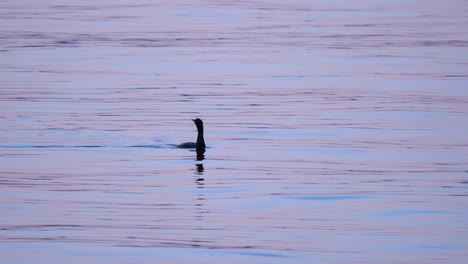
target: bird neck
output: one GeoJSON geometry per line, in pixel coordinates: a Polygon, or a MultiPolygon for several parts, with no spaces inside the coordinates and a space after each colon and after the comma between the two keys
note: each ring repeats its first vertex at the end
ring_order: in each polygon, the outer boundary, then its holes
{"type": "Polygon", "coordinates": [[[201,146],[205,147],[205,145],[203,133],[203,128],[201,127],[199,128],[198,129],[198,133],[197,140],[196,145],[197,143],[197,147],[201,146]]]}
{"type": "Polygon", "coordinates": [[[205,147],[206,149],[203,133],[203,124],[196,124],[198,133],[196,144],[197,161],[198,160],[202,160],[204,159],[205,147]]]}

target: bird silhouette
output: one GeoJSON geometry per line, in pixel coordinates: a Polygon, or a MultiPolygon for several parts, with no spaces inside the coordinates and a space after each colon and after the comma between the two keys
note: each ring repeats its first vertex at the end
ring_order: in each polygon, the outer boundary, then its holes
{"type": "Polygon", "coordinates": [[[197,128],[198,133],[196,142],[187,142],[177,145],[178,148],[186,148],[191,149],[195,148],[196,150],[197,156],[197,160],[203,160],[206,147],[206,145],[204,139],[204,130],[203,121],[199,118],[195,118],[197,119],[192,119],[195,124],[197,128]]]}

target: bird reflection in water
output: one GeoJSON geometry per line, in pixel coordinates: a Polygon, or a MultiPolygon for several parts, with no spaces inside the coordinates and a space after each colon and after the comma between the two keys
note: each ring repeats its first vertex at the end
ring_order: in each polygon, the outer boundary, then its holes
{"type": "MultiPolygon", "coordinates": [[[[208,212],[204,210],[205,195],[203,191],[205,183],[203,177],[205,169],[203,164],[197,163],[195,168],[194,173],[196,177],[195,183],[198,190],[196,196],[194,219],[198,221],[202,221],[208,212]]],[[[200,235],[198,235],[190,240],[192,247],[197,248],[204,247],[205,242],[200,235]]],[[[198,228],[194,228],[199,231],[203,234],[204,224],[200,223],[198,228]]]]}
{"type": "Polygon", "coordinates": [[[196,167],[195,174],[199,175],[195,181],[197,184],[199,188],[203,188],[204,184],[204,180],[203,176],[204,172],[204,168],[203,164],[196,164],[196,167]]]}
{"type": "MultiPolygon", "coordinates": [[[[197,159],[195,160],[200,161],[201,161],[205,159],[205,157],[203,153],[199,153],[197,150],[197,157],[196,155],[197,159]]],[[[199,164],[202,165],[203,167],[203,164],[199,164]]]]}

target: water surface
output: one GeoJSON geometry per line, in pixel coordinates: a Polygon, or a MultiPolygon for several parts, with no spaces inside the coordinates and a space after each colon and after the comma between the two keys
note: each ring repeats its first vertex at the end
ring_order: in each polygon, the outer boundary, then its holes
{"type": "Polygon", "coordinates": [[[0,3],[0,249],[3,263],[309,263],[463,263],[468,257],[468,117],[468,38],[465,33],[468,5],[463,1],[396,1],[380,3],[373,1],[236,1],[191,1],[121,1],[117,3],[89,1],[71,4],[60,1],[9,1],[0,3]],[[173,147],[178,143],[195,140],[196,131],[191,119],[197,117],[204,119],[207,145],[206,160],[195,161],[195,152],[173,147]]]}

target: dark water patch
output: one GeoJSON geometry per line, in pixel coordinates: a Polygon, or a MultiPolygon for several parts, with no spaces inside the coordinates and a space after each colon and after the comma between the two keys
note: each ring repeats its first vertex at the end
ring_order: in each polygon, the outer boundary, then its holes
{"type": "Polygon", "coordinates": [[[163,146],[159,145],[150,144],[146,145],[120,145],[122,146],[114,145],[0,145],[0,148],[7,149],[44,149],[65,148],[160,148],[163,146]]]}
{"type": "Polygon", "coordinates": [[[8,226],[6,225],[0,226],[0,230],[40,230],[59,229],[67,229],[72,228],[74,229],[79,228],[79,229],[83,228],[83,226],[77,225],[70,225],[52,224],[49,224],[45,225],[12,225],[8,226]]]}
{"type": "Polygon", "coordinates": [[[148,145],[132,145],[126,147],[133,148],[160,148],[163,146],[150,144],[148,145]]]}
{"type": "Polygon", "coordinates": [[[46,45],[25,45],[21,46],[18,46],[18,48],[45,48],[48,46],[46,45]]]}
{"type": "Polygon", "coordinates": [[[329,201],[333,201],[348,200],[363,199],[367,199],[371,198],[370,196],[366,196],[342,195],[335,196],[325,195],[318,195],[314,196],[288,196],[284,198],[293,199],[302,200],[329,201]]]}
{"type": "Polygon", "coordinates": [[[0,148],[9,149],[20,149],[37,148],[69,148],[73,146],[57,145],[0,145],[0,148]]]}
{"type": "Polygon", "coordinates": [[[56,190],[51,190],[49,191],[62,192],[82,192],[91,191],[91,189],[54,189],[56,190]]]}
{"type": "Polygon", "coordinates": [[[452,78],[468,78],[468,75],[458,74],[460,75],[454,74],[450,74],[452,75],[445,75],[445,77],[452,78]]]}
{"type": "Polygon", "coordinates": [[[78,40],[58,40],[54,42],[55,44],[67,46],[73,46],[78,47],[79,45],[79,44],[78,40]]]}
{"type": "Polygon", "coordinates": [[[236,254],[243,255],[258,257],[267,258],[276,258],[289,259],[298,258],[290,255],[273,253],[257,252],[241,252],[227,251],[226,253],[236,254]]]}
{"type": "Polygon", "coordinates": [[[454,212],[444,211],[433,211],[415,210],[395,210],[397,211],[393,211],[381,213],[378,215],[389,217],[404,217],[411,216],[440,215],[448,215],[455,214],[454,212]]]}

